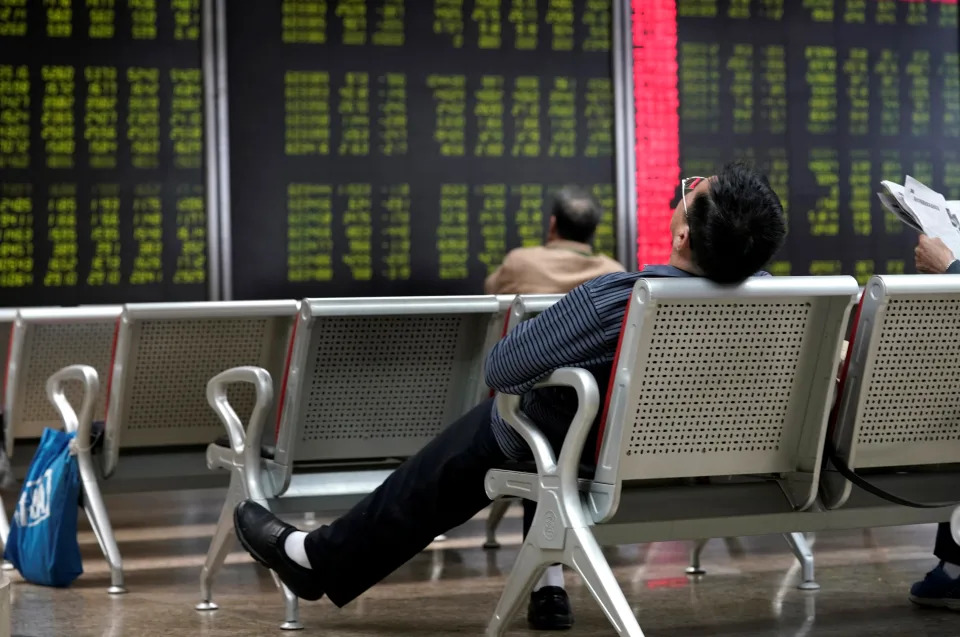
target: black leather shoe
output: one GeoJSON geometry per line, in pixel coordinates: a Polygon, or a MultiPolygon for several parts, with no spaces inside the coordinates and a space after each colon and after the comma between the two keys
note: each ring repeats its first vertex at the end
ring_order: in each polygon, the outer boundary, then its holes
{"type": "Polygon", "coordinates": [[[573,616],[568,596],[564,588],[553,586],[546,586],[535,592],[531,593],[531,599],[528,607],[527,620],[530,627],[535,630],[565,630],[571,628],[573,624],[573,616]]]}
{"type": "Polygon", "coordinates": [[[298,597],[310,601],[319,600],[324,594],[313,571],[301,566],[288,557],[283,549],[285,539],[297,528],[283,522],[263,507],[251,501],[247,500],[238,504],[234,512],[234,520],[237,536],[243,546],[257,562],[276,572],[283,583],[298,597]]]}

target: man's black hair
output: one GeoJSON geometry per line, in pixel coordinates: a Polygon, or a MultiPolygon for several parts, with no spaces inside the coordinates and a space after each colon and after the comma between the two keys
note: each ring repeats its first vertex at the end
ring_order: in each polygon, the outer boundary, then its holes
{"type": "Polygon", "coordinates": [[[554,194],[551,214],[556,220],[557,234],[563,239],[583,243],[590,243],[602,218],[603,211],[597,201],[585,190],[576,186],[565,186],[554,194]]]}
{"type": "Polygon", "coordinates": [[[762,269],[782,246],[787,232],[786,220],[780,200],[763,174],[740,162],[734,162],[724,166],[710,182],[708,191],[697,195],[688,208],[687,221],[689,228],[689,238],[693,261],[707,278],[720,283],[739,283],[762,269]]]}

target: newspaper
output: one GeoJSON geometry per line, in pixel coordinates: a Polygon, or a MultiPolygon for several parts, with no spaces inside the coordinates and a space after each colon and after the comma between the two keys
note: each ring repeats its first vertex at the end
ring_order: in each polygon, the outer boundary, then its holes
{"type": "Polygon", "coordinates": [[[881,184],[884,192],[877,193],[884,207],[892,212],[896,215],[907,225],[922,233],[923,230],[917,217],[910,211],[905,202],[903,186],[889,181],[882,181],[881,184]]]}
{"type": "Polygon", "coordinates": [[[948,246],[955,257],[960,257],[960,201],[948,201],[939,193],[931,189],[908,174],[903,186],[889,181],[880,182],[883,192],[877,193],[884,207],[894,214],[910,227],[933,238],[939,238],[948,246]]]}

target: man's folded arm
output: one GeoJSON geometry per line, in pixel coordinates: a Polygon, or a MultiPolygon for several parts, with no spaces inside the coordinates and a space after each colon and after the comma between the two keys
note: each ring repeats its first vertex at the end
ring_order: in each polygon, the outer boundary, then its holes
{"type": "Polygon", "coordinates": [[[556,369],[566,366],[583,366],[609,355],[605,333],[589,292],[589,283],[573,290],[558,302],[535,318],[521,323],[493,348],[486,362],[485,379],[488,386],[500,392],[510,394],[523,394],[556,369]]]}
{"type": "Polygon", "coordinates": [[[954,260],[948,267],[945,273],[950,274],[960,274],[960,260],[954,260]]]}

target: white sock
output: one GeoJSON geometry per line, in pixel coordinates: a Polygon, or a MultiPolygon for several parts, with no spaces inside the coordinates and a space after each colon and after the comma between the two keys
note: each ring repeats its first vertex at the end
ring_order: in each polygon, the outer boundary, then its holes
{"type": "Polygon", "coordinates": [[[545,586],[552,586],[562,588],[564,588],[564,580],[563,567],[559,564],[555,564],[546,569],[537,583],[534,588],[534,592],[538,591],[545,586]]]}
{"type": "Polygon", "coordinates": [[[305,550],[305,539],[308,533],[300,531],[294,531],[287,536],[284,543],[284,551],[289,558],[299,565],[308,569],[312,568],[305,550]]]}
{"type": "Polygon", "coordinates": [[[955,564],[947,562],[943,562],[943,569],[945,573],[954,579],[960,577],[960,565],[955,564]]]}

